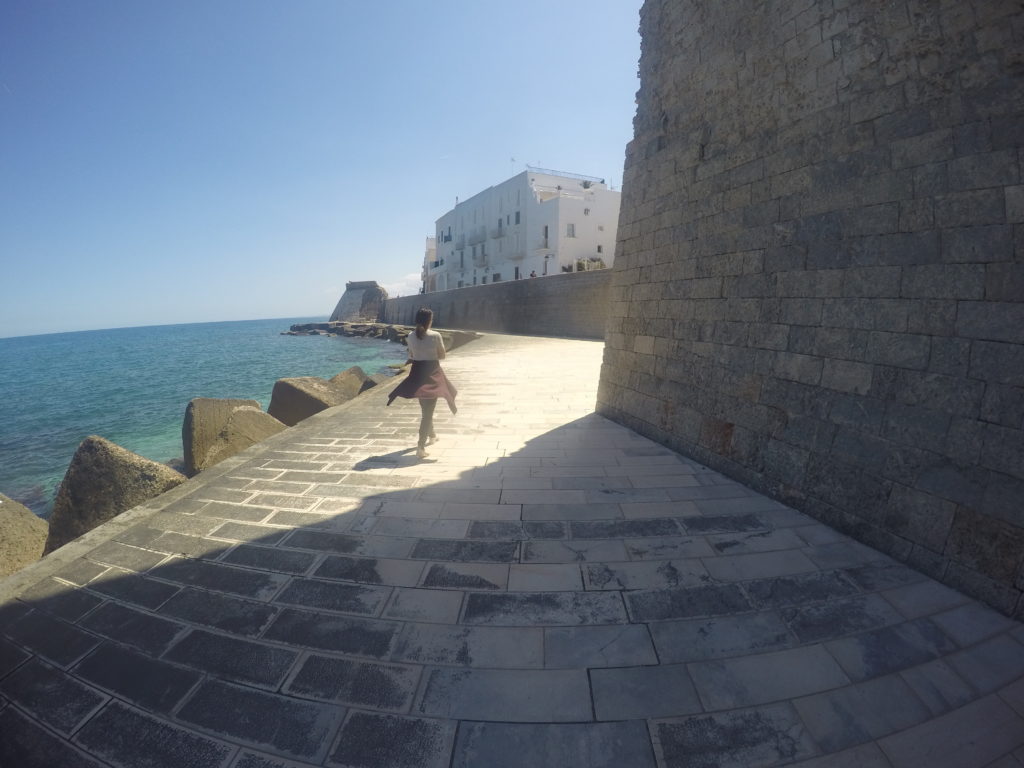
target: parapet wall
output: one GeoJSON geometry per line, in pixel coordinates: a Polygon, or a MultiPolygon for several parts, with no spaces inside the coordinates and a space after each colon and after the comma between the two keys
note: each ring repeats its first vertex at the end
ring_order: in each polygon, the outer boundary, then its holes
{"type": "Polygon", "coordinates": [[[423,305],[435,312],[434,324],[439,327],[516,334],[587,339],[603,339],[608,313],[608,290],[611,278],[611,269],[559,274],[462,288],[384,300],[379,320],[386,323],[413,324],[416,310],[423,305]]]}
{"type": "Polygon", "coordinates": [[[1024,144],[1024,10],[1010,0],[741,0],[646,0],[641,14],[642,50],[635,136],[628,148],[598,411],[812,515],[1008,613],[1024,617],[1024,196],[1020,163],[1024,144]]]}

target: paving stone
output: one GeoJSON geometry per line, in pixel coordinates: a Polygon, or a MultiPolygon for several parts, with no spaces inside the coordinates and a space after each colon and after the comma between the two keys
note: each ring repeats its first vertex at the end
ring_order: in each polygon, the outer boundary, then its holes
{"type": "MultiPolygon", "coordinates": [[[[470,524],[469,520],[441,519],[413,519],[394,517],[368,517],[367,522],[373,527],[364,529],[373,531],[374,535],[393,536],[402,536],[420,538],[429,538],[452,539],[465,537],[470,524]]],[[[364,528],[355,525],[350,529],[354,532],[363,532],[364,528]]]]}
{"type": "Polygon", "coordinates": [[[269,546],[279,542],[288,531],[283,528],[277,528],[265,525],[255,525],[237,522],[226,522],[211,532],[210,536],[229,540],[260,543],[269,546]]]}
{"type": "Polygon", "coordinates": [[[969,602],[969,598],[956,591],[931,580],[888,590],[882,593],[883,597],[907,618],[917,618],[948,609],[969,602]]]}
{"type": "Polygon", "coordinates": [[[654,665],[659,661],[646,626],[627,624],[619,626],[590,626],[549,628],[544,630],[544,667],[549,668],[583,668],[654,665]]]}
{"type": "Polygon", "coordinates": [[[980,693],[990,693],[1012,682],[1024,674],[1024,647],[1007,635],[1001,635],[989,639],[965,650],[947,657],[948,663],[980,693]]]}
{"type": "Polygon", "coordinates": [[[659,764],[672,768],[744,768],[748,766],[765,766],[790,763],[815,754],[817,749],[792,706],[787,703],[757,708],[655,721],[651,726],[654,742],[660,758],[659,764]]]}
{"type": "Polygon", "coordinates": [[[582,580],[579,566],[572,564],[514,564],[509,567],[508,589],[514,591],[534,592],[539,591],[569,591],[582,589],[582,580]]]}
{"type": "Polygon", "coordinates": [[[709,710],[731,709],[793,698],[849,684],[849,679],[822,646],[814,645],[728,659],[695,662],[689,665],[689,670],[697,690],[709,710]]]}
{"type": "Polygon", "coordinates": [[[58,570],[53,576],[62,580],[78,586],[84,586],[97,576],[106,571],[106,567],[97,564],[83,558],[74,561],[68,565],[58,570]]]}
{"type": "MultiPolygon", "coordinates": [[[[736,497],[729,497],[723,493],[721,498],[699,497],[694,499],[697,506],[703,515],[711,517],[726,515],[739,515],[750,518],[746,525],[751,525],[753,521],[759,519],[755,513],[785,509],[784,505],[762,496],[756,496],[744,495],[736,497]]],[[[673,500],[680,500],[686,497],[681,493],[688,489],[678,489],[670,494],[673,500]]],[[[727,529],[724,533],[739,530],[752,530],[752,527],[727,529]]],[[[729,480],[729,484],[738,485],[729,480]]],[[[744,489],[744,494],[750,493],[744,489]]],[[[809,518],[805,521],[810,522],[809,518]]]]}
{"type": "Polygon", "coordinates": [[[453,755],[452,768],[472,768],[485,765],[489,768],[519,768],[523,766],[585,766],[589,768],[654,768],[655,762],[646,725],[640,721],[610,723],[552,724],[526,724],[473,722],[461,723],[453,755]]]}
{"type": "Polygon", "coordinates": [[[873,743],[868,743],[846,750],[803,761],[798,764],[800,768],[891,768],[890,764],[882,751],[873,743]]]}
{"type": "Polygon", "coordinates": [[[455,624],[460,613],[463,597],[461,592],[430,589],[410,589],[396,588],[383,613],[383,617],[408,621],[420,621],[455,624]]]}
{"type": "Polygon", "coordinates": [[[94,632],[121,643],[128,644],[157,656],[164,651],[184,628],[181,624],[115,603],[108,602],[82,620],[81,625],[94,632]]]}
{"type": "Polygon", "coordinates": [[[206,538],[173,532],[163,532],[146,546],[161,552],[194,558],[211,559],[216,559],[228,549],[229,545],[224,542],[206,538]]]}
{"type": "Polygon", "coordinates": [[[106,701],[107,697],[88,687],[69,675],[37,659],[32,659],[0,682],[0,694],[10,699],[36,718],[67,736],[106,701]]]}
{"type": "Polygon", "coordinates": [[[509,566],[483,563],[447,563],[445,564],[428,564],[421,586],[434,588],[498,590],[507,588],[509,566]]]}
{"type": "Polygon", "coordinates": [[[61,666],[67,666],[83,656],[99,643],[99,639],[77,627],[38,611],[29,611],[10,623],[0,621],[0,630],[11,640],[23,647],[61,666]]]}
{"type": "Polygon", "coordinates": [[[727,554],[740,554],[795,549],[805,546],[804,541],[795,533],[794,529],[784,528],[777,530],[730,534],[717,534],[708,536],[708,541],[718,553],[727,554]]]}
{"type": "Polygon", "coordinates": [[[264,639],[280,641],[298,647],[341,652],[358,656],[381,658],[387,657],[399,626],[395,623],[368,619],[329,615],[294,609],[284,609],[273,621],[264,634],[264,639]]]}
{"type": "Polygon", "coordinates": [[[817,566],[799,551],[787,550],[748,554],[728,555],[705,559],[705,565],[711,577],[719,581],[743,581],[812,572],[817,570],[817,566]]]}
{"type": "Polygon", "coordinates": [[[538,521],[534,522],[504,521],[474,521],[468,526],[467,538],[510,540],[541,539],[565,539],[567,534],[567,527],[565,523],[557,521],[538,521]]]}
{"type": "Polygon", "coordinates": [[[933,715],[939,715],[961,706],[976,698],[977,694],[944,660],[935,660],[904,671],[900,674],[933,715]]]}
{"type": "Polygon", "coordinates": [[[788,647],[792,642],[788,629],[776,613],[756,613],[737,616],[725,616],[717,618],[654,622],[648,625],[661,663],[676,663],[729,657],[788,647]]]}
{"type": "Polygon", "coordinates": [[[217,520],[194,514],[208,505],[204,502],[195,502],[192,506],[196,508],[190,512],[182,514],[184,507],[174,512],[176,505],[170,505],[162,512],[155,513],[147,517],[143,525],[160,531],[199,536],[206,536],[221,523],[217,520]]]}
{"type": "Polygon", "coordinates": [[[193,630],[163,655],[165,659],[224,678],[256,686],[276,689],[291,668],[297,657],[297,653],[286,649],[217,634],[202,630],[193,630]]]}
{"type": "Polygon", "coordinates": [[[971,768],[983,766],[1024,744],[1024,721],[995,695],[986,697],[904,731],[884,738],[879,743],[894,768],[909,768],[924,765],[934,768],[971,768]]]}
{"type": "Polygon", "coordinates": [[[328,739],[343,716],[343,711],[335,706],[304,701],[208,679],[179,710],[178,718],[210,731],[253,744],[273,752],[310,761],[322,761],[328,747],[328,739]]]}
{"type": "Polygon", "coordinates": [[[29,718],[24,716],[12,707],[0,708],[0,765],[27,768],[47,768],[51,766],[63,768],[101,768],[100,764],[88,757],[29,718]]]}
{"type": "Polygon", "coordinates": [[[269,547],[244,544],[236,547],[229,552],[222,558],[222,562],[249,567],[294,574],[302,574],[306,573],[318,557],[311,553],[277,549],[269,547]]]}
{"type": "Polygon", "coordinates": [[[361,585],[298,578],[291,581],[283,591],[274,598],[274,602],[340,612],[371,616],[378,614],[382,606],[390,595],[390,588],[370,585],[361,585]]]}
{"type": "Polygon", "coordinates": [[[523,517],[521,505],[503,504],[470,504],[449,502],[442,505],[440,516],[443,519],[468,519],[502,521],[518,521],[523,517]]]}
{"type": "Polygon", "coordinates": [[[194,623],[217,628],[230,633],[251,636],[257,636],[278,612],[278,608],[265,604],[226,595],[186,588],[180,591],[159,609],[159,613],[194,623]]]}
{"type": "Polygon", "coordinates": [[[609,539],[638,538],[656,536],[676,536],[681,532],[674,519],[670,518],[657,518],[653,519],[573,521],[569,523],[570,535],[572,539],[609,539]]]}
{"type": "Polygon", "coordinates": [[[77,664],[73,671],[79,677],[145,709],[168,714],[199,680],[199,674],[152,658],[143,654],[105,642],[91,654],[77,664]]]}
{"type": "Polygon", "coordinates": [[[393,660],[424,664],[454,665],[472,667],[539,668],[544,667],[544,631],[537,628],[471,627],[409,623],[402,628],[392,656],[393,660]]]}
{"type": "Polygon", "coordinates": [[[591,719],[592,715],[590,693],[586,670],[515,670],[434,668],[427,671],[422,695],[414,710],[419,714],[457,719],[477,719],[510,722],[572,722],[591,719]]]}
{"type": "Polygon", "coordinates": [[[20,599],[31,603],[33,607],[68,621],[74,622],[104,602],[101,598],[51,578],[46,578],[21,592],[20,599]]]}
{"type": "Polygon", "coordinates": [[[514,562],[519,546],[516,542],[493,541],[420,540],[414,547],[411,554],[411,558],[455,562],[496,562],[505,563],[514,562]]]}
{"type": "Polygon", "coordinates": [[[153,576],[191,586],[263,600],[271,598],[288,579],[286,575],[189,559],[175,559],[161,566],[153,572],[153,576]]]}
{"type": "Polygon", "coordinates": [[[714,616],[750,610],[750,604],[740,589],[734,585],[715,585],[699,587],[668,589],[630,593],[624,596],[636,621],[656,621],[704,616],[714,616]]]}
{"type": "Polygon", "coordinates": [[[77,743],[99,757],[120,768],[210,768],[223,765],[234,751],[234,747],[146,715],[115,700],[109,704],[80,730],[75,739],[77,743]]]}
{"type": "Polygon", "coordinates": [[[711,582],[703,563],[696,559],[623,563],[598,563],[585,565],[583,569],[588,589],[598,590],[649,589],[672,587],[693,587],[711,582]]]}
{"type": "Polygon", "coordinates": [[[948,635],[964,648],[1015,626],[1013,621],[991,609],[977,603],[970,603],[932,616],[933,621],[948,635]]]}
{"type": "Polygon", "coordinates": [[[621,598],[615,593],[551,592],[499,594],[473,593],[466,596],[463,620],[464,624],[499,626],[561,626],[626,623],[627,619],[621,598]]]}
{"type": "Polygon", "coordinates": [[[281,526],[293,528],[304,528],[325,529],[338,528],[341,524],[337,515],[326,514],[316,510],[312,512],[303,512],[291,510],[281,510],[275,512],[267,521],[267,525],[281,526]]]}
{"type": "Polygon", "coordinates": [[[792,630],[802,642],[812,642],[837,638],[865,630],[900,623],[903,618],[878,595],[867,595],[840,599],[820,604],[782,609],[782,616],[792,630]]]}
{"type": "Polygon", "coordinates": [[[623,519],[622,510],[618,503],[570,503],[566,504],[552,503],[531,503],[523,505],[521,516],[523,521],[577,521],[623,519]]]}
{"type": "Polygon", "coordinates": [[[955,645],[931,622],[925,619],[862,633],[857,635],[828,643],[827,648],[853,680],[863,680],[925,663],[955,649],[955,645]]]}
{"type": "Polygon", "coordinates": [[[859,684],[795,700],[793,703],[815,741],[827,752],[835,752],[888,735],[923,722],[931,715],[906,683],[899,676],[889,676],[859,684]]]}
{"type": "Polygon", "coordinates": [[[663,664],[658,666],[641,666],[613,669],[594,669],[590,671],[595,713],[598,720],[619,720],[642,719],[677,716],[701,712],[703,708],[684,665],[663,664]]]}
{"type": "Polygon", "coordinates": [[[320,578],[331,578],[369,584],[380,584],[402,586],[413,586],[419,583],[420,578],[426,566],[423,562],[416,562],[396,559],[348,557],[344,556],[328,556],[317,568],[314,575],[320,578]]]}
{"type": "Polygon", "coordinates": [[[769,526],[760,518],[752,514],[736,514],[732,515],[713,515],[684,517],[679,519],[686,533],[699,535],[729,533],[736,533],[768,530],[769,526]]]}
{"type": "Polygon", "coordinates": [[[701,537],[661,537],[657,538],[628,539],[624,542],[630,559],[637,560],[669,560],[679,558],[684,559],[711,556],[715,554],[707,540],[701,537]]]}
{"type": "Polygon", "coordinates": [[[142,549],[113,541],[109,541],[90,551],[87,556],[91,560],[98,563],[115,566],[134,571],[146,571],[167,558],[165,554],[142,549]]]}
{"type": "Polygon", "coordinates": [[[925,579],[924,575],[913,569],[901,564],[883,561],[843,569],[844,576],[866,591],[877,591],[919,582],[925,579]]]}
{"type": "Polygon", "coordinates": [[[798,605],[805,603],[822,601],[856,594],[859,590],[836,572],[812,573],[757,580],[746,583],[744,587],[753,604],[762,608],[773,608],[798,605]]]}
{"type": "Polygon", "coordinates": [[[870,548],[855,542],[849,540],[828,544],[824,544],[806,548],[803,553],[820,568],[826,570],[848,568],[873,562],[887,560],[884,555],[870,548]]]}
{"type": "Polygon", "coordinates": [[[395,712],[408,712],[420,677],[421,668],[407,665],[372,663],[310,655],[303,663],[286,687],[287,691],[296,695],[358,707],[369,708],[395,712]]]}
{"type": "Polygon", "coordinates": [[[545,541],[532,540],[523,543],[522,563],[565,563],[595,561],[625,561],[629,559],[623,541],[545,541]]]}
{"type": "Polygon", "coordinates": [[[89,583],[89,589],[144,608],[155,609],[165,602],[178,591],[180,587],[112,568],[89,583]]]}
{"type": "Polygon", "coordinates": [[[205,506],[196,512],[197,517],[217,518],[247,522],[263,522],[274,510],[269,507],[245,506],[214,501],[205,506]]]}
{"type": "Polygon", "coordinates": [[[327,765],[345,768],[448,768],[456,729],[455,723],[449,721],[353,711],[343,726],[337,744],[327,761],[327,765]]]}
{"type": "Polygon", "coordinates": [[[9,642],[0,637],[0,680],[28,659],[31,655],[9,642]]]}

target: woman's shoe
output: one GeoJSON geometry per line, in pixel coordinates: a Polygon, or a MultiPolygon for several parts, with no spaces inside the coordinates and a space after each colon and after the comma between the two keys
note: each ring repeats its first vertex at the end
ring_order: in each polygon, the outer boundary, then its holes
{"type": "Polygon", "coordinates": [[[438,438],[436,434],[434,434],[427,437],[426,445],[431,445],[437,442],[438,438]]]}
{"type": "Polygon", "coordinates": [[[424,447],[418,446],[416,450],[416,454],[417,458],[421,459],[426,458],[428,454],[424,447]]]}

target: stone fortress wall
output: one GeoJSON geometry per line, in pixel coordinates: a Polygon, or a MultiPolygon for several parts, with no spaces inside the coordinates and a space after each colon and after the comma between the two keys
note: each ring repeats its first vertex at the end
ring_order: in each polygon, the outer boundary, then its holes
{"type": "Polygon", "coordinates": [[[439,327],[516,334],[586,339],[604,339],[608,308],[608,293],[612,270],[604,269],[584,272],[568,273],[467,287],[385,300],[379,318],[381,322],[410,325],[414,323],[415,312],[423,305],[435,312],[434,325],[439,327]]]}
{"type": "Polygon", "coordinates": [[[1009,0],[646,0],[641,13],[642,52],[635,137],[628,147],[599,412],[800,509],[1017,618],[1024,618],[1024,196],[1021,167],[1024,139],[1024,10],[1009,0]]]}

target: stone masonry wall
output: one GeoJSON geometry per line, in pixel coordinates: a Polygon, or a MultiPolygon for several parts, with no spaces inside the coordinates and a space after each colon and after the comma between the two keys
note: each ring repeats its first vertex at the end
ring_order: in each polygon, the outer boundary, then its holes
{"type": "Polygon", "coordinates": [[[449,290],[387,300],[383,302],[380,320],[387,323],[412,324],[417,309],[422,306],[430,307],[435,313],[434,324],[439,327],[529,335],[599,339],[603,338],[608,314],[608,293],[612,270],[605,270],[560,274],[449,290]]]}
{"type": "Polygon", "coordinates": [[[1021,166],[1024,137],[1024,5],[1006,0],[646,0],[641,15],[642,50],[635,136],[628,149],[598,411],[808,513],[1006,612],[1024,618],[1024,199],[1021,166]]]}

